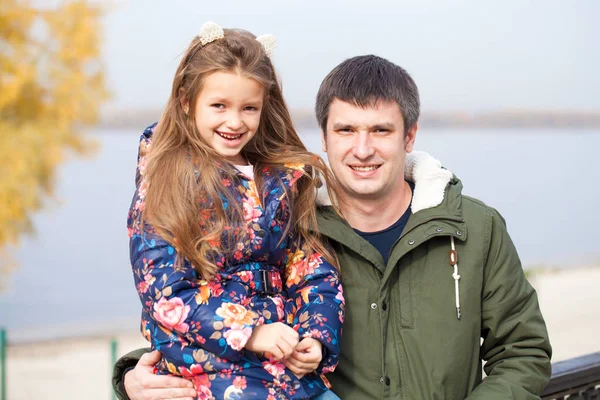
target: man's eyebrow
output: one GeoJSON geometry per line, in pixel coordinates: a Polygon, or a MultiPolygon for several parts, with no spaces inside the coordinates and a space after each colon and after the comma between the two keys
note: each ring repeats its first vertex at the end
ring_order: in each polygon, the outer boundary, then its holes
{"type": "MultiPolygon", "coordinates": [[[[392,131],[396,129],[395,124],[388,122],[381,123],[375,124],[368,126],[368,131],[383,130],[387,130],[392,131]]],[[[338,130],[343,130],[348,129],[355,130],[358,128],[351,123],[334,123],[331,129],[335,131],[338,130]]]]}
{"type": "Polygon", "coordinates": [[[381,123],[373,125],[369,127],[371,131],[376,130],[389,130],[391,131],[396,129],[395,125],[392,123],[387,123],[383,122],[385,123],[381,123]]]}
{"type": "Polygon", "coordinates": [[[332,128],[335,132],[335,130],[350,129],[354,129],[355,127],[355,126],[349,123],[334,123],[332,128]]]}

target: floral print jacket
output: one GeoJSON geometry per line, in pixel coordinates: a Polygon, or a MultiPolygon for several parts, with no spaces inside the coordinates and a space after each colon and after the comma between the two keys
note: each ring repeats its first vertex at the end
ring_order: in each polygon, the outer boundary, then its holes
{"type": "Polygon", "coordinates": [[[236,245],[234,254],[222,254],[217,258],[218,274],[209,282],[201,279],[188,261],[176,265],[177,251],[156,233],[152,226],[141,221],[147,182],[144,178],[146,156],[151,144],[154,125],[146,129],[141,137],[136,178],[136,190],[128,216],[128,232],[130,239],[130,257],[135,283],[142,305],[142,333],[163,356],[156,373],[184,376],[194,382],[199,399],[303,399],[313,397],[325,391],[328,384],[324,374],[333,370],[337,366],[344,315],[344,301],[340,278],[336,269],[318,254],[305,254],[302,248],[293,248],[293,232],[284,236],[290,206],[288,200],[293,193],[293,185],[303,173],[301,166],[290,166],[280,171],[269,168],[259,171],[264,177],[260,195],[252,179],[239,172],[234,180],[222,180],[243,205],[248,235],[236,245]],[[282,321],[296,329],[301,337],[313,337],[323,344],[323,359],[316,372],[299,379],[281,363],[264,358],[243,347],[257,325],[282,321]],[[262,294],[264,280],[259,279],[265,272],[274,290],[268,295],[262,294]]]}

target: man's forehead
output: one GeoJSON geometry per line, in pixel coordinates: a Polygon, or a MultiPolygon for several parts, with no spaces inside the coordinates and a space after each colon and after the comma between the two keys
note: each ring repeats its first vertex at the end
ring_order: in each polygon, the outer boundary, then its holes
{"type": "Polygon", "coordinates": [[[397,103],[389,101],[378,101],[370,105],[362,106],[336,99],[331,104],[328,118],[329,126],[348,125],[367,125],[382,124],[395,125],[402,124],[403,120],[399,105],[397,103]]]}

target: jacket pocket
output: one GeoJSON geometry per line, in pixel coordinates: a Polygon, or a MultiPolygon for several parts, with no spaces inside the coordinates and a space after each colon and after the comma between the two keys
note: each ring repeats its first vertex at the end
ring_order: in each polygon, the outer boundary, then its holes
{"type": "Polygon", "coordinates": [[[412,273],[412,269],[408,267],[412,262],[412,253],[408,253],[403,258],[401,263],[391,275],[387,284],[390,289],[388,294],[392,308],[390,318],[394,319],[400,328],[412,328],[414,323],[413,302],[412,273]]]}

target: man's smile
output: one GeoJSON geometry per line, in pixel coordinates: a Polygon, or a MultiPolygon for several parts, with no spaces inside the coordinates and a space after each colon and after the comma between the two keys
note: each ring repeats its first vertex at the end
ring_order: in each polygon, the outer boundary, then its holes
{"type": "Polygon", "coordinates": [[[366,164],[368,165],[362,164],[348,164],[349,168],[357,172],[369,172],[374,171],[381,167],[382,164],[366,164]]]}

